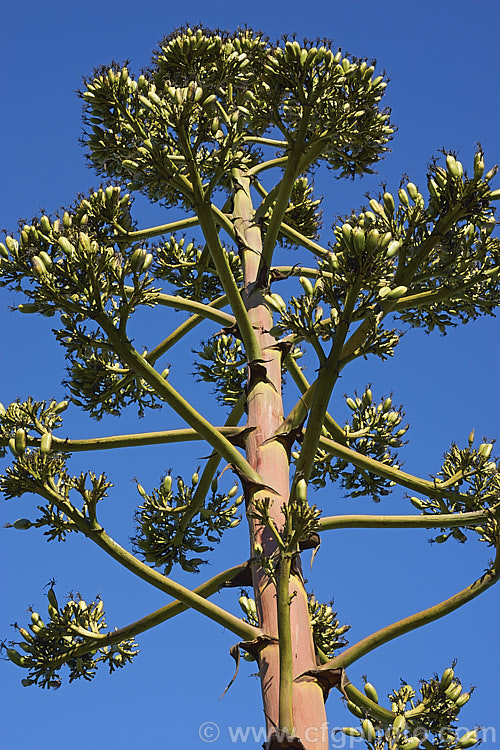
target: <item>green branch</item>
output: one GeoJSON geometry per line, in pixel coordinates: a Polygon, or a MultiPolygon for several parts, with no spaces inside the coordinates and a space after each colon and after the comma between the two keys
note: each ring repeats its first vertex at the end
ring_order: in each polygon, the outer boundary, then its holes
{"type": "Polygon", "coordinates": [[[215,212],[215,207],[207,202],[202,183],[187,135],[181,127],[178,134],[180,142],[184,151],[193,184],[193,197],[194,205],[204,237],[229,304],[236,318],[240,333],[249,361],[261,359],[261,354],[257,339],[228,261],[223,249],[216,224],[216,219],[226,223],[230,220],[220,211],[220,217],[215,212]]]}
{"type": "Polygon", "coordinates": [[[372,515],[344,515],[319,518],[319,531],[324,531],[345,528],[439,528],[468,527],[474,526],[491,517],[491,509],[483,511],[477,511],[466,513],[438,514],[426,514],[418,516],[412,515],[384,515],[380,516],[372,515]]]}
{"type": "Polygon", "coordinates": [[[235,229],[231,220],[222,210],[218,208],[215,204],[211,203],[210,205],[210,209],[215,219],[216,223],[220,225],[227,233],[232,240],[235,241],[236,237],[235,229]]]}
{"type": "Polygon", "coordinates": [[[260,482],[260,478],[258,474],[236,448],[207,420],[169,384],[145,358],[138,353],[127,339],[122,339],[117,330],[107,316],[100,314],[98,321],[115,349],[118,355],[140,378],[145,380],[166,403],[208,442],[228,463],[232,464],[245,476],[251,481],[260,482]]]}
{"type": "Polygon", "coordinates": [[[457,298],[464,295],[470,288],[481,282],[495,277],[499,275],[500,269],[497,267],[480,272],[477,276],[473,277],[466,283],[458,287],[451,288],[443,287],[436,289],[421,292],[403,297],[396,301],[391,307],[391,311],[395,312],[399,312],[408,308],[418,307],[443,301],[452,298],[457,298]]]}
{"type": "Polygon", "coordinates": [[[112,557],[129,570],[142,579],[223,626],[240,637],[247,639],[254,639],[261,634],[260,630],[236,617],[222,608],[206,600],[186,587],[157,572],[140,561],[117,543],[102,530],[94,541],[112,557]]]}
{"type": "Polygon", "coordinates": [[[430,497],[448,497],[455,500],[462,498],[461,493],[441,488],[439,482],[426,480],[407,473],[369,457],[361,454],[333,440],[320,436],[319,445],[335,456],[345,460],[359,468],[373,473],[407,488],[430,497]]]}
{"type": "Polygon", "coordinates": [[[308,250],[318,257],[324,258],[330,254],[330,251],[304,235],[289,225],[285,222],[282,222],[281,231],[284,236],[308,250]]]}
{"type": "MultiPolygon", "coordinates": [[[[282,220],[280,230],[284,236],[308,250],[318,257],[323,258],[329,254],[328,250],[290,226],[282,220]]],[[[251,182],[257,191],[265,200],[269,194],[257,179],[255,179],[251,182]]],[[[252,170],[249,170],[248,174],[252,175],[252,170]]],[[[318,275],[317,271],[314,275],[318,275]]]]}
{"type": "MultiPolygon", "coordinates": [[[[403,297],[396,301],[382,303],[383,318],[391,312],[397,313],[407,309],[440,302],[452,298],[458,298],[471,287],[483,279],[475,277],[457,289],[443,288],[421,292],[403,297]]],[[[347,341],[342,351],[341,364],[353,358],[357,349],[361,346],[373,322],[376,313],[372,313],[363,320],[347,341]]],[[[485,278],[495,278],[499,272],[499,268],[491,268],[481,274],[485,278]]],[[[327,319],[321,323],[329,326],[331,319],[327,319]]]]}
{"type": "MultiPolygon", "coordinates": [[[[323,278],[332,278],[333,274],[326,272],[320,273],[318,269],[310,268],[298,264],[293,266],[274,266],[271,268],[271,272],[275,271],[288,277],[292,276],[296,276],[298,277],[303,276],[316,279],[320,277],[323,278]]],[[[278,281],[281,279],[275,279],[278,281]]]]}
{"type": "Polygon", "coordinates": [[[261,352],[247,311],[220,241],[210,206],[199,205],[198,207],[202,229],[218,275],[230,306],[236,319],[238,327],[245,349],[247,357],[250,361],[261,359],[261,352]]]}
{"type": "Polygon", "coordinates": [[[326,362],[321,368],[316,383],[313,402],[310,410],[299,459],[297,463],[297,471],[301,473],[307,481],[314,462],[315,456],[330,398],[333,388],[339,376],[339,362],[344,342],[348,332],[352,315],[359,291],[358,284],[348,290],[343,311],[342,311],[334,340],[326,362]]]}
{"type": "MultiPolygon", "coordinates": [[[[285,366],[304,397],[296,405],[285,420],[284,424],[295,427],[298,426],[307,415],[307,412],[314,396],[314,391],[317,381],[310,385],[304,375],[300,367],[292,356],[288,355],[283,362],[285,366]]],[[[325,413],[325,424],[332,435],[342,442],[345,441],[345,435],[343,430],[330,414],[325,413]]]]}
{"type": "Polygon", "coordinates": [[[287,141],[281,141],[273,139],[263,137],[251,136],[244,136],[243,141],[245,143],[254,143],[264,145],[268,145],[277,148],[281,149],[285,149],[289,146],[287,141]]]}
{"type": "Polygon", "coordinates": [[[256,175],[261,172],[272,168],[279,167],[286,165],[288,161],[288,156],[282,156],[259,163],[253,167],[246,172],[247,176],[252,178],[256,175]]]}
{"type": "MultiPolygon", "coordinates": [[[[180,545],[191,520],[200,510],[204,505],[206,497],[210,489],[212,481],[216,472],[221,459],[219,455],[215,453],[208,459],[187,509],[182,515],[174,538],[171,543],[175,545],[180,545]]],[[[246,394],[242,394],[232,409],[226,420],[226,424],[223,430],[231,430],[238,432],[242,431],[246,432],[248,428],[235,428],[243,414],[246,401],[246,394]]]]}
{"type": "MultiPolygon", "coordinates": [[[[193,313],[202,318],[211,320],[226,326],[234,325],[235,321],[234,316],[219,310],[214,307],[214,303],[210,304],[204,304],[188,298],[183,298],[182,296],[159,293],[155,296],[155,301],[160,305],[193,313]]],[[[133,288],[126,286],[125,290],[126,294],[135,292],[133,288]]]]}
{"type": "MultiPolygon", "coordinates": [[[[196,441],[202,440],[202,436],[194,429],[190,428],[163,431],[129,434],[81,439],[64,439],[52,436],[51,452],[65,452],[70,453],[85,452],[97,450],[111,450],[111,449],[196,441]]],[[[233,426],[215,427],[222,434],[229,438],[235,437],[246,428],[233,426]]],[[[33,439],[28,437],[27,442],[28,447],[40,447],[40,439],[33,439]]],[[[0,440],[0,446],[5,448],[8,444],[8,439],[0,440]]]]}
{"type": "Polygon", "coordinates": [[[356,688],[352,683],[347,682],[341,687],[339,686],[348,698],[352,702],[359,707],[367,710],[369,714],[380,720],[392,724],[395,716],[392,712],[384,708],[370,699],[363,693],[356,688]]]}
{"type": "Polygon", "coordinates": [[[122,237],[132,241],[139,241],[162,235],[191,227],[197,226],[199,223],[198,217],[194,216],[172,222],[162,225],[141,230],[128,232],[117,226],[118,231],[121,231],[122,237]]]}
{"type": "Polygon", "coordinates": [[[439,241],[459,219],[464,210],[462,206],[459,205],[450,210],[443,216],[439,218],[429,236],[420,243],[413,258],[406,267],[398,267],[395,277],[395,282],[399,283],[410,280],[413,278],[419,266],[426,258],[439,241]]]}
{"type": "Polygon", "coordinates": [[[495,560],[492,565],[480,578],[464,589],[453,596],[433,606],[383,628],[368,636],[344,651],[319,669],[340,668],[345,668],[376,648],[404,634],[443,617],[461,607],[487,590],[497,582],[500,577],[500,545],[497,549],[495,560]]]}
{"type": "MultiPolygon", "coordinates": [[[[207,305],[203,305],[203,309],[200,314],[197,313],[191,316],[179,326],[161,342],[146,354],[145,358],[150,364],[154,363],[197,325],[209,319],[224,325],[233,325],[235,321],[234,317],[222,312],[218,313],[212,313],[208,310],[217,310],[227,304],[227,297],[223,295],[207,305]]],[[[157,301],[159,305],[189,310],[199,309],[199,303],[170,295],[158,294],[157,301]],[[180,299],[182,304],[177,304],[180,299]]],[[[126,374],[111,388],[110,392],[115,392],[126,385],[130,378],[130,374],[126,374]]],[[[130,293],[133,287],[124,287],[126,293],[130,293]]]]}
{"type": "Polygon", "coordinates": [[[292,706],[293,684],[293,652],[290,613],[290,592],[289,588],[292,559],[291,554],[285,553],[280,555],[277,586],[277,606],[279,649],[279,729],[293,737],[293,710],[292,706]]]}
{"type": "Polygon", "coordinates": [[[288,157],[276,200],[273,206],[273,211],[264,236],[262,251],[262,260],[266,267],[270,267],[273,253],[292,191],[294,183],[300,173],[299,166],[303,153],[303,149],[310,117],[310,107],[306,106],[303,114],[293,146],[288,157]]]}

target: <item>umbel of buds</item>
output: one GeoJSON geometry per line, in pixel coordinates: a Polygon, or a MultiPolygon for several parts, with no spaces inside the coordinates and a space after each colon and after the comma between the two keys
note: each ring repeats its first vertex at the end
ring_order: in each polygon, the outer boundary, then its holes
{"type": "Polygon", "coordinates": [[[217,479],[213,480],[208,498],[201,503],[195,491],[199,482],[199,475],[196,470],[188,484],[179,476],[174,489],[171,475],[166,474],[159,488],[154,488],[149,495],[140,483],[136,487],[144,502],[136,512],[137,534],[133,540],[134,546],[144,557],[146,561],[169,572],[174,564],[178,564],[187,572],[198,572],[200,567],[207,561],[199,555],[212,550],[212,544],[219,542],[225,530],[237,526],[241,520],[235,516],[243,499],[242,495],[236,497],[238,488],[236,484],[226,493],[219,493],[217,479]]]}
{"type": "Polygon", "coordinates": [[[22,681],[23,686],[38,685],[43,688],[58,688],[62,683],[61,670],[65,665],[69,671],[69,682],[79,679],[92,680],[100,663],[106,664],[110,673],[130,662],[137,653],[136,644],[130,639],[115,641],[106,639],[102,633],[106,626],[102,599],[87,604],[78,594],[74,599],[70,598],[64,606],[60,606],[52,585],[47,592],[49,620],[45,622],[39,613],[32,611],[28,629],[19,626],[15,626],[23,640],[11,644],[6,650],[7,657],[17,665],[28,670],[27,675],[22,681]],[[22,655],[15,647],[22,649],[22,655]],[[86,648],[91,643],[92,648],[86,648]]]}

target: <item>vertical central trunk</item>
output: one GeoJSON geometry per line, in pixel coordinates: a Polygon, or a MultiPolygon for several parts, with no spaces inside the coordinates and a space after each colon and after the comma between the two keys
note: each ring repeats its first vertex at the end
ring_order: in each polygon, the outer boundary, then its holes
{"type": "MultiPolygon", "coordinates": [[[[272,326],[272,316],[263,297],[265,291],[257,284],[262,246],[261,228],[255,221],[250,192],[250,180],[238,172],[235,177],[234,221],[240,244],[244,273],[244,301],[262,353],[262,364],[265,368],[266,378],[249,376],[248,403],[248,426],[253,428],[246,441],[247,460],[260,475],[264,484],[273,489],[254,493],[247,501],[250,511],[254,500],[263,497],[271,497],[271,516],[279,530],[283,525],[282,506],[289,501],[289,459],[283,442],[271,439],[284,419],[281,391],[281,352],[273,347],[276,342],[269,332],[272,326]]],[[[277,592],[258,565],[254,565],[252,575],[260,628],[274,640],[262,648],[259,661],[262,692],[268,735],[280,728],[279,697],[280,656],[278,638],[277,592]]],[[[328,750],[328,734],[322,689],[313,678],[302,678],[293,683],[292,709],[294,733],[308,750],[328,750]]],[[[294,573],[290,579],[290,613],[292,644],[292,673],[293,679],[316,667],[316,662],[306,594],[300,573],[294,573]]],[[[260,543],[267,558],[276,551],[276,543],[269,530],[249,518],[251,544],[260,543]]]]}

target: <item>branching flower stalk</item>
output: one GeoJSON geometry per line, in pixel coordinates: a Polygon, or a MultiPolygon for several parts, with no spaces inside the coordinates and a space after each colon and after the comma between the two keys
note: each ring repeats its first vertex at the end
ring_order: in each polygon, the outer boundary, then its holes
{"type": "Polygon", "coordinates": [[[40,527],[49,541],[65,541],[70,532],[81,532],[128,571],[177,600],[106,634],[102,601],[71,600],[61,608],[51,587],[47,623],[34,611],[28,628],[16,627],[23,640],[5,646],[8,659],[29,671],[22,684],[59,687],[59,668],[69,666],[69,679],[91,679],[101,661],[113,672],[137,656],[133,637],[190,608],[237,634],[244,655],[257,661],[268,734],[267,749],[327,750],[325,697],[335,685],[362,728],[345,727],[345,735],[363,738],[370,750],[465,749],[478,743],[475,730],[459,738],[454,722],[471,693],[464,693],[452,667],[422,683],[420,699],[407,683],[392,693],[390,709],[380,705],[374,685],[364,684],[364,694],[350,683],[344,669],[382,644],[450,613],[475,598],[498,580],[500,466],[492,456],[493,442],[452,444],[437,472],[427,479],[402,471],[399,456],[409,426],[390,395],[375,399],[370,386],[345,398],[352,415],[344,426],[331,411],[332,396],[353,359],[394,356],[402,327],[441,331],[495,312],[500,304],[500,241],[494,235],[495,167],[486,172],[482,149],[478,147],[469,174],[452,152],[430,163],[425,196],[413,182],[402,183],[396,197],[386,190],[321,234],[322,218],[311,175],[323,165],[345,178],[371,173],[386,151],[394,130],[381,103],[386,83],[366,61],[341,55],[329,42],[272,41],[248,28],[226,33],[197,27],[178,29],[161,41],[150,67],[137,76],[116,65],[94,71],[82,93],[88,161],[107,184],[79,198],[57,217],[39,216],[0,243],[0,284],[25,295],[18,312],[56,318],[55,334],[67,357],[64,401],[19,400],[0,408],[0,454],[15,457],[0,478],[0,488],[7,499],[35,493],[42,501],[37,519],[21,518],[5,525],[21,531],[40,527]],[[301,550],[329,544],[325,532],[347,528],[437,528],[439,543],[475,536],[496,550],[495,560],[480,579],[445,601],[379,630],[344,650],[347,625],[341,625],[332,608],[306,591],[301,565],[301,550]],[[135,554],[118,544],[98,520],[97,505],[112,487],[103,474],[70,475],[67,466],[73,453],[204,440],[209,454],[186,481],[169,470],[149,492],[136,480],[142,502],[136,513],[135,554]],[[62,416],[71,402],[97,419],[135,406],[142,417],[148,409],[165,407],[165,429],[79,440],[62,433],[62,416]],[[157,362],[175,347],[188,346],[200,323],[211,333],[193,353],[196,376],[231,413],[212,423],[171,384],[170,365],[161,370],[157,362]],[[239,523],[243,499],[249,528],[249,560],[192,590],[169,577],[174,565],[195,574],[215,545],[239,523]],[[409,501],[420,514],[395,516],[323,513],[308,501],[308,487],[324,488],[330,482],[336,489],[322,492],[326,502],[340,492],[379,500],[401,486],[418,494],[409,501]],[[143,308],[162,327],[170,309],[188,315],[141,352],[133,342],[130,321],[143,308]],[[184,211],[153,227],[139,227],[131,211],[134,192],[167,209],[184,211]],[[254,599],[240,595],[245,620],[207,600],[219,585],[252,586],[254,599]],[[295,405],[285,416],[282,395],[285,369],[291,376],[295,405]],[[309,349],[317,376],[311,383],[296,360],[309,349]],[[228,490],[218,486],[227,467],[237,482],[228,490]],[[298,254],[277,264],[274,258],[277,246],[298,254]],[[404,734],[418,723],[434,740],[404,734]],[[171,429],[171,412],[186,425],[171,429]],[[276,290],[292,290],[287,302],[276,290]]]}

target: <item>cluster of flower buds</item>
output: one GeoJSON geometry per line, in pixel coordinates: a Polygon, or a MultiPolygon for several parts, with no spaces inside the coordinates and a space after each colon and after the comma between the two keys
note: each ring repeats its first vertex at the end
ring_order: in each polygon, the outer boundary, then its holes
{"type": "MultiPolygon", "coordinates": [[[[105,414],[119,416],[125,406],[135,404],[140,416],[144,416],[145,408],[160,408],[161,396],[144,380],[135,375],[110,348],[105,336],[99,330],[89,331],[78,323],[73,316],[61,315],[61,321],[65,327],[56,332],[56,338],[66,349],[67,368],[68,378],[62,383],[67,387],[72,402],[86,410],[95,418],[99,419],[105,414]]],[[[161,373],[165,379],[168,375],[168,368],[161,373]]],[[[147,283],[147,276],[142,279],[147,283]]],[[[143,352],[144,357],[148,352],[143,352]]]]}
{"type": "Polygon", "coordinates": [[[299,280],[304,292],[300,297],[291,296],[288,307],[282,296],[276,293],[265,294],[265,299],[269,307],[280,314],[271,332],[276,338],[287,332],[293,333],[296,341],[304,340],[308,342],[321,340],[326,341],[333,337],[338,319],[337,309],[333,308],[330,312],[330,318],[325,313],[323,287],[323,280],[320,276],[313,283],[307,276],[301,276],[299,280]]]}
{"type": "Polygon", "coordinates": [[[178,176],[179,170],[184,168],[188,157],[176,135],[180,126],[193,145],[188,158],[193,158],[209,191],[217,186],[227,187],[231,167],[255,163],[260,156],[244,142],[245,135],[258,136],[273,127],[294,133],[303,119],[304,96],[314,101],[306,137],[309,142],[322,136],[324,144],[323,158],[335,169],[349,175],[368,173],[384,151],[393,131],[388,113],[379,109],[386,83],[366,62],[344,57],[327,46],[299,45],[296,41],[273,45],[259,33],[244,29],[232,34],[198,28],[178,31],[162,40],[148,72],[134,81],[126,67],[99,71],[87,84],[82,96],[85,103],[90,159],[101,173],[132,179],[131,186],[169,204],[187,203],[178,176]],[[144,138],[139,125],[148,121],[151,138],[144,138]]]}
{"type": "Polygon", "coordinates": [[[446,155],[445,167],[433,164],[428,176],[428,187],[430,198],[430,207],[434,209],[436,214],[449,210],[465,200],[470,203],[472,195],[477,208],[485,213],[482,218],[487,221],[492,219],[489,209],[489,202],[500,199],[500,190],[491,191],[489,184],[497,171],[497,167],[494,167],[485,174],[484,154],[479,149],[475,154],[473,166],[473,175],[469,178],[465,171],[461,162],[456,159],[454,155],[450,153],[446,155]]]}
{"type": "MultiPolygon", "coordinates": [[[[159,278],[167,281],[175,287],[179,294],[187,298],[199,301],[212,301],[223,292],[216,270],[207,250],[193,242],[186,243],[185,238],[177,239],[172,235],[165,243],[156,249],[155,275],[159,278]]],[[[242,277],[241,263],[238,255],[230,250],[224,249],[225,256],[237,283],[241,283],[242,277]]]]}
{"type": "Polygon", "coordinates": [[[283,523],[277,524],[271,516],[271,497],[263,497],[255,500],[249,515],[260,524],[268,529],[278,544],[275,551],[269,558],[265,555],[260,544],[254,545],[254,559],[262,567],[272,583],[277,587],[277,568],[283,555],[295,555],[301,541],[307,540],[318,531],[318,522],[321,512],[316,505],[310,505],[307,500],[307,482],[302,477],[293,483],[288,502],[282,505],[280,509],[283,517],[283,523]]]}
{"type": "MultiPolygon", "coordinates": [[[[441,483],[446,483],[446,488],[457,490],[452,497],[446,495],[430,498],[411,497],[410,501],[416,508],[424,513],[445,514],[487,510],[498,505],[500,497],[500,474],[497,461],[491,458],[494,443],[485,441],[474,449],[474,430],[469,434],[468,447],[461,449],[454,443],[445,454],[442,467],[435,477],[437,489],[441,483]]],[[[444,544],[450,537],[464,543],[467,539],[466,532],[470,529],[477,533],[482,541],[494,546],[498,543],[499,524],[493,512],[489,517],[475,527],[466,527],[441,528],[441,533],[431,541],[444,544]]]]}
{"type": "MultiPolygon", "coordinates": [[[[43,279],[48,276],[56,281],[64,276],[63,263],[91,258],[96,262],[97,256],[102,253],[113,256],[115,271],[120,265],[120,257],[109,247],[101,248],[98,238],[99,228],[104,242],[109,243],[109,228],[104,228],[104,220],[91,203],[92,195],[89,200],[84,200],[78,204],[77,212],[71,215],[66,211],[61,219],[51,220],[45,214],[30,225],[25,225],[20,234],[19,242],[8,235],[1,250],[3,275],[8,276],[15,273],[17,265],[24,263],[33,278],[43,279]],[[92,226],[89,225],[89,216],[87,212],[94,208],[92,226]]],[[[120,188],[109,188],[112,197],[118,199],[116,192],[120,188]]],[[[92,203],[98,202],[101,207],[100,195],[95,193],[96,198],[92,203]]],[[[106,196],[106,192],[101,190],[102,196],[106,196]]],[[[127,205],[129,197],[125,196],[127,205]]],[[[103,212],[106,206],[104,201],[103,212]]]]}
{"type": "Polygon", "coordinates": [[[349,624],[341,626],[337,617],[337,612],[334,612],[332,608],[333,602],[328,603],[319,603],[313,595],[308,595],[308,606],[310,622],[312,627],[314,644],[323,654],[327,655],[330,659],[334,657],[336,651],[344,647],[348,643],[343,636],[350,628],[349,624]]]}
{"type": "Polygon", "coordinates": [[[238,601],[241,608],[245,615],[245,621],[252,625],[256,627],[259,625],[258,616],[255,600],[253,598],[249,597],[246,591],[242,589],[240,592],[240,596],[238,601]]]}
{"type": "Polygon", "coordinates": [[[374,68],[365,62],[347,58],[325,46],[317,47],[311,44],[301,46],[296,40],[287,41],[284,46],[277,46],[269,56],[266,67],[269,71],[269,82],[277,83],[284,94],[290,92],[283,104],[286,124],[296,125],[300,117],[301,93],[305,86],[316,104],[311,114],[311,130],[317,133],[350,132],[351,150],[337,136],[335,148],[327,149],[323,156],[334,169],[340,169],[342,176],[370,172],[370,165],[379,158],[393,132],[388,113],[379,111],[378,106],[387,85],[382,76],[374,76],[374,68]],[[353,141],[357,145],[352,148],[353,141]]]}
{"type": "Polygon", "coordinates": [[[132,639],[125,639],[115,643],[112,638],[105,639],[102,632],[106,627],[102,599],[88,603],[83,600],[79,594],[60,608],[52,584],[47,593],[49,621],[45,623],[39,613],[32,611],[29,629],[15,625],[23,640],[19,642],[12,642],[6,650],[8,658],[18,666],[28,669],[27,677],[22,680],[23,686],[37,685],[43,688],[58,688],[62,683],[60,671],[65,664],[69,670],[69,682],[81,678],[92,680],[100,663],[107,664],[110,673],[130,662],[138,652],[132,639]],[[23,653],[17,650],[16,645],[23,653]]]}
{"type": "Polygon", "coordinates": [[[201,351],[195,352],[200,359],[210,363],[206,365],[195,361],[196,375],[198,380],[214,384],[217,398],[221,403],[233,405],[237,402],[243,393],[246,379],[246,361],[240,341],[229,335],[223,334],[205,342],[201,351]]]}
{"type": "Polygon", "coordinates": [[[411,718],[412,710],[418,715],[418,722],[424,726],[429,733],[442,736],[452,747],[470,747],[478,742],[474,732],[475,739],[469,744],[455,744],[462,742],[469,742],[471,737],[458,739],[453,726],[462,707],[468,702],[473,691],[464,692],[461,684],[455,674],[454,665],[444,670],[440,678],[436,675],[429,680],[421,681],[420,692],[421,696],[419,700],[414,700],[415,693],[410,685],[405,685],[398,691],[394,691],[390,698],[393,711],[403,712],[405,708],[405,700],[410,703],[410,710],[406,709],[408,718],[411,718]]]}
{"type": "Polygon", "coordinates": [[[129,193],[122,194],[121,186],[110,185],[92,192],[76,204],[70,212],[66,211],[62,218],[63,227],[68,230],[81,228],[91,232],[103,242],[109,242],[110,235],[119,238],[123,234],[132,230],[134,226],[130,212],[132,201],[129,193]]]}
{"type": "Polygon", "coordinates": [[[213,549],[210,544],[219,541],[224,531],[239,524],[240,520],[235,515],[243,499],[242,495],[235,497],[237,493],[237,484],[226,493],[217,493],[218,485],[216,477],[212,483],[210,497],[203,502],[198,502],[195,496],[196,488],[199,482],[199,476],[196,470],[188,485],[178,476],[175,490],[171,474],[167,474],[158,488],[154,488],[150,496],[141,485],[136,485],[143,501],[136,514],[137,534],[132,541],[137,551],[143,555],[146,561],[164,569],[165,573],[169,573],[174,564],[179,564],[186,572],[198,572],[201,565],[207,562],[201,557],[192,557],[193,554],[200,555],[213,549]]]}
{"type": "Polygon", "coordinates": [[[175,184],[176,171],[187,161],[171,128],[175,122],[186,129],[196,129],[198,146],[192,154],[203,173],[212,175],[224,161],[230,172],[231,161],[237,155],[240,164],[252,159],[250,149],[238,149],[241,140],[242,122],[251,114],[244,104],[249,102],[245,85],[238,89],[238,102],[230,95],[224,98],[222,80],[227,76],[245,76],[245,69],[250,62],[245,51],[228,50],[226,44],[222,49],[222,54],[214,55],[215,44],[203,44],[204,40],[187,35],[180,48],[183,61],[178,68],[171,66],[172,58],[179,59],[175,45],[167,44],[160,51],[158,63],[160,70],[149,70],[147,79],[143,74],[135,81],[126,67],[103,71],[87,82],[83,98],[86,104],[90,157],[99,171],[130,178],[129,188],[144,190],[155,200],[164,200],[172,204],[182,200],[182,191],[175,184]],[[222,78],[217,75],[217,83],[198,65],[190,66],[185,54],[204,57],[209,69],[213,67],[210,62],[223,69],[222,78]],[[151,134],[160,129],[153,124],[161,124],[161,136],[141,137],[140,132],[133,124],[134,119],[151,122],[151,134]],[[124,104],[117,110],[113,105],[117,98],[124,104]],[[169,185],[164,178],[167,173],[172,178],[169,185]]]}
{"type": "Polygon", "coordinates": [[[360,398],[356,393],[354,399],[346,397],[346,404],[353,413],[351,425],[345,424],[344,432],[349,444],[356,440],[356,449],[360,452],[370,455],[380,461],[386,462],[390,459],[386,452],[387,448],[397,448],[403,445],[402,438],[410,426],[400,427],[404,414],[400,409],[394,410],[391,397],[387,397],[375,405],[373,401],[372,389],[368,386],[360,398]]]}
{"type": "MultiPolygon", "coordinates": [[[[321,203],[321,199],[314,200],[313,191],[314,187],[309,182],[307,175],[299,178],[294,182],[288,206],[286,210],[284,220],[287,225],[298,231],[304,236],[313,239],[317,237],[321,226],[321,211],[318,209],[321,203]]],[[[283,233],[280,237],[281,242],[287,246],[294,247],[295,244],[292,237],[286,237],[283,233]]],[[[272,209],[269,210],[268,217],[272,216],[272,209]]]]}
{"type": "Polygon", "coordinates": [[[40,452],[45,455],[50,452],[52,445],[52,431],[61,425],[62,421],[61,415],[69,405],[68,401],[57,402],[53,400],[48,403],[44,401],[39,402],[35,401],[30,397],[25,403],[18,400],[12,403],[6,408],[0,402],[0,455],[5,455],[5,443],[7,443],[11,452],[16,458],[24,454],[28,444],[32,446],[38,444],[40,452]]]}
{"type": "MultiPolygon", "coordinates": [[[[403,438],[410,425],[401,426],[404,414],[401,408],[394,408],[391,397],[384,398],[378,403],[374,404],[371,388],[367,387],[361,397],[356,394],[354,398],[346,397],[346,404],[352,412],[352,421],[344,426],[344,437],[346,445],[360,454],[368,456],[382,463],[398,468],[396,449],[404,444],[403,438]]],[[[388,494],[394,483],[366,471],[361,470],[342,459],[336,457],[329,451],[327,446],[321,447],[321,441],[316,455],[310,479],[310,483],[318,487],[325,487],[327,479],[333,482],[339,482],[348,495],[354,498],[370,494],[376,503],[380,497],[388,494]]],[[[327,428],[323,425],[322,436],[328,439],[333,439],[327,428]]],[[[294,451],[291,457],[296,461],[300,454],[294,451]]]]}
{"type": "MultiPolygon", "coordinates": [[[[42,437],[33,441],[33,447],[26,447],[26,428],[17,428],[13,446],[17,460],[5,469],[5,475],[0,475],[0,490],[8,498],[18,497],[29,492],[47,498],[47,491],[51,497],[46,500],[45,505],[38,506],[41,516],[32,521],[26,518],[17,519],[13,524],[7,523],[4,527],[12,527],[18,530],[45,527],[44,535],[50,540],[65,541],[67,533],[80,531],[85,528],[89,520],[96,520],[96,505],[107,496],[108,489],[112,486],[104,474],[96,475],[92,472],[82,473],[78,476],[73,476],[68,473],[66,466],[67,455],[62,450],[54,451],[49,445],[52,441],[51,433],[43,432],[42,437]],[[69,495],[75,491],[81,498],[80,509],[73,505],[69,495]]],[[[51,402],[58,408],[56,402],[51,402]]]]}
{"type": "MultiPolygon", "coordinates": [[[[340,248],[346,253],[350,260],[350,266],[357,275],[362,274],[366,275],[373,266],[378,255],[391,259],[396,255],[398,247],[393,239],[390,231],[382,233],[376,226],[376,220],[372,222],[372,218],[369,212],[364,212],[363,216],[359,217],[355,226],[348,222],[341,225],[340,248]]],[[[384,196],[390,196],[387,192],[384,196]]]]}
{"type": "MultiPolygon", "coordinates": [[[[340,626],[336,613],[332,609],[332,602],[328,604],[318,602],[313,595],[308,595],[308,608],[310,621],[313,632],[313,638],[316,648],[332,659],[335,651],[345,646],[347,642],[343,636],[350,629],[349,625],[340,626]]],[[[244,620],[257,628],[259,624],[255,600],[247,595],[247,591],[241,590],[239,600],[239,604],[245,615],[244,620]]]]}
{"type": "MultiPolygon", "coordinates": [[[[459,681],[455,679],[453,667],[446,669],[440,680],[436,676],[429,681],[422,681],[420,700],[415,700],[417,694],[410,684],[404,684],[390,695],[392,718],[385,720],[363,703],[359,705],[350,700],[346,701],[348,710],[361,721],[361,728],[345,727],[340,730],[347,736],[363,738],[369,747],[378,750],[415,750],[420,747],[439,747],[445,750],[465,750],[477,744],[479,740],[476,729],[469,731],[459,737],[454,724],[461,708],[468,702],[471,693],[463,693],[459,681]]],[[[375,705],[379,702],[377,691],[371,683],[366,682],[364,689],[366,695],[375,705]]]]}
{"type": "MultiPolygon", "coordinates": [[[[119,315],[119,307],[126,307],[129,315],[141,304],[154,305],[155,295],[149,288],[153,280],[143,273],[152,262],[152,255],[142,248],[134,248],[126,255],[122,239],[132,226],[129,194],[122,196],[119,187],[110,186],[92,193],[78,202],[73,208],[54,220],[45,215],[22,228],[18,241],[9,235],[0,246],[0,284],[13,286],[25,293],[30,301],[18,307],[22,313],[40,313],[49,317],[59,312],[75,326],[90,317],[93,321],[96,310],[96,298],[100,298],[97,308],[102,311],[103,306],[112,316],[119,315]],[[135,286],[132,295],[123,293],[124,278],[131,275],[135,286]],[[89,280],[87,270],[90,265],[94,270],[93,282],[89,280]]],[[[60,334],[60,341],[65,344],[64,334],[60,334]]]]}

